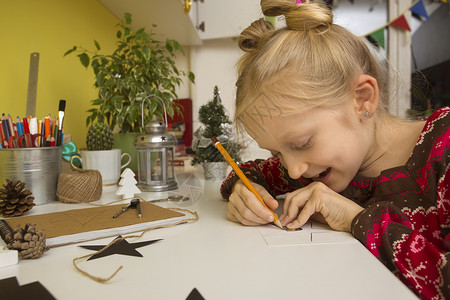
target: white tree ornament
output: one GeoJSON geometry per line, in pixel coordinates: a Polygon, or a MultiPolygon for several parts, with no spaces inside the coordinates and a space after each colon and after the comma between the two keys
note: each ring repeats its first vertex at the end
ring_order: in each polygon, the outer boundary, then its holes
{"type": "Polygon", "coordinates": [[[136,194],[141,193],[140,189],[136,186],[137,182],[135,179],[135,175],[133,171],[129,168],[127,168],[121,173],[121,178],[119,182],[119,186],[120,186],[116,192],[117,195],[122,195],[124,200],[125,199],[132,198],[136,194]]]}

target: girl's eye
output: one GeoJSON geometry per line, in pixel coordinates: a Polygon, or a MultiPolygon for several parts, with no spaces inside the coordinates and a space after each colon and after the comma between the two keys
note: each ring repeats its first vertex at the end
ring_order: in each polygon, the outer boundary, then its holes
{"type": "Polygon", "coordinates": [[[295,150],[303,150],[308,148],[312,145],[311,140],[313,139],[309,138],[306,142],[299,146],[294,146],[295,150]]]}
{"type": "Polygon", "coordinates": [[[302,145],[302,148],[307,148],[311,146],[311,138],[309,138],[306,143],[302,145]]]}

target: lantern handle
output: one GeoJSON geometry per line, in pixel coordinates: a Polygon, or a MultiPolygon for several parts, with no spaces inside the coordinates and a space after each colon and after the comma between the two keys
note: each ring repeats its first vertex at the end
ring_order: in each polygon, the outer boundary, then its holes
{"type": "Polygon", "coordinates": [[[166,106],[164,102],[159,96],[155,94],[153,94],[146,96],[142,101],[141,112],[142,110],[141,118],[142,116],[142,126],[145,130],[144,117],[144,107],[145,101],[149,99],[151,97],[155,97],[160,100],[163,105],[165,118],[165,127],[167,128],[168,126],[166,106]]]}

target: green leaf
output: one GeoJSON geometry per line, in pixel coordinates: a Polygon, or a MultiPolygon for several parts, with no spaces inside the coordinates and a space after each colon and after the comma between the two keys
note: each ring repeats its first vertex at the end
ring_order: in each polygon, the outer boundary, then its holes
{"type": "Polygon", "coordinates": [[[95,105],[100,105],[104,103],[104,99],[98,98],[100,99],[96,99],[92,101],[92,104],[95,105]]]}
{"type": "Polygon", "coordinates": [[[193,83],[195,83],[195,77],[194,72],[193,74],[190,70],[188,74],[188,79],[193,83]]]}
{"type": "Polygon", "coordinates": [[[82,65],[86,68],[89,66],[90,59],[88,55],[86,53],[82,53],[78,55],[79,58],[82,65]]]}
{"type": "Polygon", "coordinates": [[[94,43],[97,50],[100,50],[101,48],[99,44],[95,39],[94,42],[94,43]]]}
{"type": "Polygon", "coordinates": [[[111,102],[122,102],[123,99],[121,95],[115,95],[111,98],[111,102]]]}
{"type": "Polygon", "coordinates": [[[124,37],[129,37],[132,31],[131,32],[131,28],[127,27],[125,27],[124,30],[124,37]]]}
{"type": "Polygon", "coordinates": [[[120,30],[118,30],[116,34],[116,36],[119,40],[122,36],[122,31],[120,30]]]}
{"type": "Polygon", "coordinates": [[[167,40],[166,42],[166,46],[165,44],[167,51],[171,54],[172,54],[174,50],[173,47],[172,43],[171,41],[173,40],[167,40]]]}
{"type": "Polygon", "coordinates": [[[91,121],[91,117],[89,115],[86,119],[86,127],[89,127],[89,125],[91,121]]]}
{"type": "Polygon", "coordinates": [[[132,123],[133,122],[138,118],[138,112],[136,111],[136,107],[132,106],[128,107],[128,111],[127,109],[128,114],[127,118],[128,122],[132,123]]]}
{"type": "Polygon", "coordinates": [[[167,109],[167,115],[168,113],[169,117],[173,117],[174,115],[174,111],[172,106],[167,106],[166,111],[167,109]]]}
{"type": "Polygon", "coordinates": [[[152,102],[151,100],[150,106],[148,110],[148,115],[150,116],[154,114],[158,106],[158,105],[157,101],[159,102],[159,100],[154,100],[152,102]]]}
{"type": "Polygon", "coordinates": [[[150,49],[146,46],[145,45],[142,49],[145,60],[148,61],[150,58],[151,52],[150,54],[150,49]]]}
{"type": "Polygon", "coordinates": [[[121,112],[123,109],[123,103],[121,101],[118,101],[114,102],[114,104],[116,111],[121,112]]]}
{"type": "Polygon", "coordinates": [[[65,56],[77,50],[77,48],[75,45],[74,47],[65,52],[66,53],[62,56],[65,56]]]}
{"type": "Polygon", "coordinates": [[[103,73],[98,73],[98,75],[96,77],[96,85],[98,86],[102,86],[104,81],[104,77],[103,73]]]}
{"type": "Polygon", "coordinates": [[[180,45],[178,41],[174,40],[171,40],[172,44],[172,45],[176,51],[180,51],[183,55],[184,54],[184,50],[182,46],[180,45]]]}
{"type": "Polygon", "coordinates": [[[126,12],[125,11],[124,16],[125,24],[130,25],[132,22],[132,15],[130,13],[126,12]]]}

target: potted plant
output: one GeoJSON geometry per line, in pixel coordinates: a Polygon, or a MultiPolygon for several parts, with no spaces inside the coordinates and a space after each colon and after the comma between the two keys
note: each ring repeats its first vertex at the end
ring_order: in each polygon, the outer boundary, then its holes
{"type": "Polygon", "coordinates": [[[212,143],[211,137],[215,135],[236,163],[240,161],[240,152],[243,147],[236,140],[232,130],[232,125],[230,120],[226,113],[220,98],[218,87],[214,86],[214,98],[199,108],[199,121],[203,124],[195,132],[192,144],[192,148],[195,152],[195,156],[190,163],[193,165],[202,165],[204,171],[205,179],[221,179],[225,178],[228,165],[224,158],[212,143]]]}
{"type": "MultiPolygon", "coordinates": [[[[132,14],[124,13],[124,22],[117,24],[118,30],[116,34],[117,42],[117,48],[110,54],[100,54],[101,47],[98,42],[94,40],[95,50],[89,50],[79,46],[75,46],[67,51],[64,56],[73,53],[77,54],[82,65],[87,68],[91,66],[95,76],[94,86],[98,89],[98,98],[91,101],[94,108],[87,111],[91,113],[86,120],[86,126],[96,121],[108,124],[115,132],[115,146],[120,147],[125,152],[131,153],[134,158],[136,152],[133,145],[135,135],[143,131],[144,125],[156,116],[164,119],[163,114],[165,105],[168,115],[172,117],[175,111],[180,112],[179,108],[172,100],[177,98],[176,89],[182,82],[182,78],[186,76],[193,84],[194,80],[194,73],[181,71],[176,67],[174,59],[179,52],[184,53],[182,46],[176,40],[168,39],[164,42],[158,40],[153,32],[147,33],[144,28],[135,31],[131,28],[132,22],[132,14]],[[144,109],[142,114],[142,103],[143,99],[147,99],[144,109]]],[[[131,168],[136,171],[136,159],[133,159],[131,168]]]]}
{"type": "Polygon", "coordinates": [[[105,187],[109,185],[115,186],[118,182],[121,173],[121,169],[128,165],[132,159],[129,153],[122,153],[121,149],[113,149],[113,145],[114,139],[113,134],[110,128],[107,124],[98,122],[91,125],[88,130],[86,141],[87,149],[80,150],[81,156],[76,155],[72,156],[71,161],[72,168],[80,169],[73,160],[78,159],[82,165],[82,169],[91,169],[98,170],[102,176],[102,183],[105,187]],[[126,163],[122,164],[122,161],[125,156],[129,158],[126,163]]]}

